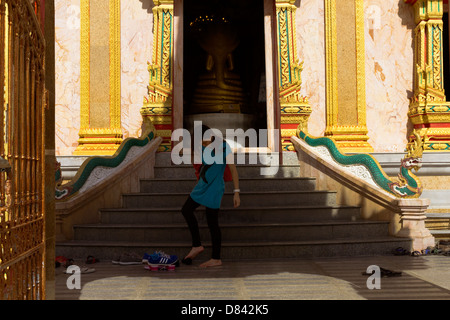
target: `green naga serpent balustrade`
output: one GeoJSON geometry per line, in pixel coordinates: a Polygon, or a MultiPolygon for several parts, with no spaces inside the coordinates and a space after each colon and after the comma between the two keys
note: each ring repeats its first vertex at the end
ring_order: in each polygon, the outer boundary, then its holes
{"type": "Polygon", "coordinates": [[[334,160],[342,166],[362,165],[369,171],[372,178],[376,185],[385,191],[399,198],[418,198],[421,194],[423,189],[419,179],[411,172],[413,168],[416,172],[421,168],[423,149],[423,141],[417,134],[414,143],[409,143],[407,153],[401,161],[400,171],[397,178],[393,178],[388,176],[381,167],[377,160],[372,156],[368,154],[360,154],[348,155],[340,152],[333,139],[326,137],[314,137],[308,134],[304,125],[300,125],[297,130],[297,136],[312,147],[317,147],[321,146],[326,148],[334,160]]]}
{"type": "Polygon", "coordinates": [[[120,165],[125,159],[128,153],[133,146],[143,147],[150,143],[155,137],[155,129],[148,118],[144,118],[143,128],[143,132],[139,138],[128,138],[124,140],[113,156],[98,156],[90,157],[84,161],[74,178],[69,182],[61,186],[62,178],[62,174],[59,162],[56,166],[55,178],[57,186],[55,192],[55,200],[66,200],[77,193],[84,185],[95,168],[101,166],[103,167],[114,168],[120,165]]]}

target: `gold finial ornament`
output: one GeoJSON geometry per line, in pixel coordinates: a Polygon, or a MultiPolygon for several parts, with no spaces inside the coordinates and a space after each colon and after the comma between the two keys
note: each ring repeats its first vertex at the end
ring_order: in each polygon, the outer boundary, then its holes
{"type": "Polygon", "coordinates": [[[413,140],[408,143],[407,148],[407,153],[406,157],[409,158],[421,158],[423,154],[424,148],[424,141],[416,131],[414,131],[412,135],[416,138],[415,139],[411,139],[409,140],[413,140]]]}

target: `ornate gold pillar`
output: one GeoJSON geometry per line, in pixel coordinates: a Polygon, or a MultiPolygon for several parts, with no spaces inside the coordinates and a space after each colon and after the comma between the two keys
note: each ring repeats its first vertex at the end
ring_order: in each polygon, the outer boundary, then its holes
{"type": "Polygon", "coordinates": [[[450,151],[450,102],[447,102],[444,90],[443,81],[442,39],[443,29],[443,0],[405,0],[406,3],[410,3],[414,9],[416,26],[414,32],[414,94],[410,102],[408,115],[411,121],[414,126],[414,130],[411,134],[411,140],[415,139],[414,133],[417,133],[424,141],[424,151],[450,151]]]}
{"type": "Polygon", "coordinates": [[[140,111],[142,116],[150,119],[156,130],[156,134],[163,139],[158,151],[162,152],[171,151],[171,135],[173,127],[172,109],[173,93],[173,57],[174,33],[173,29],[174,17],[174,0],[153,0],[155,5],[153,8],[153,44],[152,61],[148,68],[150,77],[148,88],[148,94],[144,99],[144,104],[140,111]]]}
{"type": "Polygon", "coordinates": [[[326,52],[326,84],[327,124],[325,135],[335,140],[342,152],[372,152],[373,150],[368,141],[366,122],[365,71],[364,11],[364,5],[363,0],[339,0],[339,7],[336,0],[325,0],[326,52]]]}
{"type": "Polygon", "coordinates": [[[281,129],[282,151],[293,151],[294,149],[290,139],[291,136],[296,135],[296,130],[300,122],[304,121],[306,123],[311,113],[311,109],[307,97],[301,96],[300,92],[301,86],[301,75],[303,62],[299,63],[297,48],[297,41],[295,16],[296,8],[294,4],[296,0],[276,0],[277,47],[278,51],[278,74],[281,116],[281,129]]]}
{"type": "Polygon", "coordinates": [[[113,155],[123,140],[121,125],[120,60],[120,0],[80,0],[80,16],[81,20],[80,33],[80,126],[78,146],[74,152],[75,155],[113,155]]]}

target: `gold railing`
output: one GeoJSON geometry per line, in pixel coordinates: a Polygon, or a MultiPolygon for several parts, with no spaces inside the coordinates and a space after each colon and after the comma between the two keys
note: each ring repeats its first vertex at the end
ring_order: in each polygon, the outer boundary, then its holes
{"type": "Polygon", "coordinates": [[[13,299],[45,299],[45,280],[44,195],[44,119],[45,100],[44,75],[44,58],[45,44],[39,21],[36,15],[37,6],[29,0],[0,0],[0,83],[0,157],[0,241],[0,300],[13,299]]]}

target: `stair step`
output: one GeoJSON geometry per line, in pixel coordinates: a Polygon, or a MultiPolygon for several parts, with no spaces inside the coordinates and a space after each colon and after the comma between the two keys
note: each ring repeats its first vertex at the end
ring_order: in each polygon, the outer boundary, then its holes
{"type": "Polygon", "coordinates": [[[427,211],[426,215],[427,219],[450,219],[450,213],[428,213],[427,211]]]}
{"type": "MultiPolygon", "coordinates": [[[[331,221],[333,222],[309,223],[285,223],[221,224],[222,241],[288,241],[311,240],[326,240],[336,238],[348,238],[356,235],[362,238],[388,235],[387,222],[358,221],[352,222],[347,222],[331,221]]],[[[145,242],[153,242],[160,241],[177,242],[190,239],[190,234],[186,224],[149,225],[123,224],[114,225],[112,224],[96,224],[92,225],[80,225],[74,226],[75,240],[108,241],[145,242]]],[[[199,227],[201,238],[205,239],[209,238],[209,230],[206,224],[200,224],[199,227]]]]}
{"type": "MultiPolygon", "coordinates": [[[[360,207],[336,205],[336,192],[315,190],[316,179],[300,177],[300,167],[295,153],[283,154],[283,165],[272,167],[262,164],[237,164],[241,193],[241,207],[232,208],[233,184],[227,182],[220,212],[220,223],[222,234],[222,259],[260,259],[391,254],[396,247],[411,248],[411,239],[388,237],[388,222],[360,220],[360,207]],[[273,171],[265,176],[261,171],[269,169],[273,171]]],[[[103,260],[110,259],[124,252],[150,253],[158,249],[181,257],[191,249],[191,239],[189,230],[181,213],[181,208],[196,183],[195,171],[191,165],[171,165],[170,153],[156,155],[155,178],[140,181],[140,192],[122,195],[122,208],[100,210],[100,224],[74,225],[74,240],[56,243],[56,254],[74,258],[84,258],[91,255],[103,260]]],[[[209,240],[210,236],[206,222],[205,209],[201,206],[196,211],[202,239],[209,240]]],[[[210,244],[205,240],[206,251],[201,258],[206,259],[211,255],[210,244]]],[[[279,157],[277,153],[268,157],[279,157]]]]}
{"type": "MultiPolygon", "coordinates": [[[[286,241],[248,242],[222,242],[222,259],[227,260],[252,259],[296,258],[315,257],[348,256],[367,255],[380,255],[391,254],[395,248],[400,247],[410,250],[412,241],[406,238],[384,237],[362,238],[304,241],[286,241]]],[[[137,243],[96,241],[70,241],[57,243],[56,254],[77,259],[85,259],[88,255],[92,255],[102,260],[109,260],[125,252],[136,252],[140,254],[149,253],[159,250],[182,257],[191,249],[191,242],[170,243],[156,242],[137,243]]],[[[210,258],[210,244],[206,240],[203,244],[207,250],[197,259],[202,260],[210,258]]]]}
{"type": "MultiPolygon", "coordinates": [[[[440,213],[442,212],[436,213],[430,213],[426,213],[427,218],[425,222],[425,226],[431,231],[435,231],[437,230],[444,231],[449,229],[450,227],[450,213],[444,212],[446,213],[440,213]]],[[[446,237],[450,237],[450,232],[449,230],[449,235],[442,234],[436,234],[435,237],[438,238],[446,237]]]]}
{"type": "MultiPolygon", "coordinates": [[[[326,205],[328,206],[336,204],[336,192],[326,191],[284,191],[280,192],[262,191],[257,192],[240,192],[241,207],[256,206],[256,205],[263,206],[272,205],[270,206],[295,205],[326,205]]],[[[155,193],[135,193],[123,195],[123,208],[165,207],[182,206],[188,197],[188,193],[167,193],[163,194],[155,193]]],[[[222,205],[233,204],[233,194],[226,191],[222,200],[222,205]]]]}
{"type": "MultiPolygon", "coordinates": [[[[236,222],[248,223],[251,222],[298,222],[314,222],[328,220],[336,220],[353,221],[360,217],[360,208],[348,206],[267,206],[263,207],[255,206],[253,207],[240,208],[222,207],[220,210],[220,221],[225,223],[236,222]]],[[[130,209],[126,208],[110,209],[100,209],[101,223],[113,223],[118,224],[122,223],[151,224],[181,223],[185,221],[181,213],[181,207],[169,207],[167,208],[142,208],[130,209]]],[[[196,215],[199,222],[206,221],[204,207],[199,207],[196,211],[196,215]]]]}
{"type": "MultiPolygon", "coordinates": [[[[272,167],[272,168],[262,165],[236,165],[239,177],[242,178],[248,178],[263,177],[265,178],[276,177],[280,178],[285,177],[300,177],[300,165],[287,165],[272,167]]],[[[192,165],[174,165],[170,166],[155,166],[154,169],[155,178],[162,178],[166,179],[175,178],[195,178],[195,171],[192,165]]]]}
{"type": "MultiPolygon", "coordinates": [[[[262,191],[280,191],[303,190],[315,190],[315,179],[311,178],[301,178],[297,177],[285,178],[277,178],[243,178],[239,179],[239,185],[241,190],[262,191]]],[[[153,179],[140,180],[140,192],[145,193],[189,192],[193,189],[197,182],[197,179],[188,179],[190,178],[178,179],[157,178],[153,179]]],[[[225,184],[225,191],[230,192],[233,190],[233,182],[229,182],[225,184]]]]}
{"type": "Polygon", "coordinates": [[[450,239],[450,229],[446,229],[434,230],[430,229],[430,233],[438,240],[445,239],[450,239]]]}
{"type": "MultiPolygon", "coordinates": [[[[243,159],[245,165],[252,164],[266,164],[270,161],[279,161],[280,157],[279,153],[273,152],[267,153],[265,154],[261,152],[257,153],[249,153],[239,154],[235,152],[235,162],[236,164],[243,159]]],[[[171,165],[172,160],[170,151],[163,153],[157,153],[156,157],[155,166],[164,166],[171,165]]],[[[282,161],[283,165],[297,165],[299,162],[298,157],[296,152],[282,152],[282,161]]]]}

